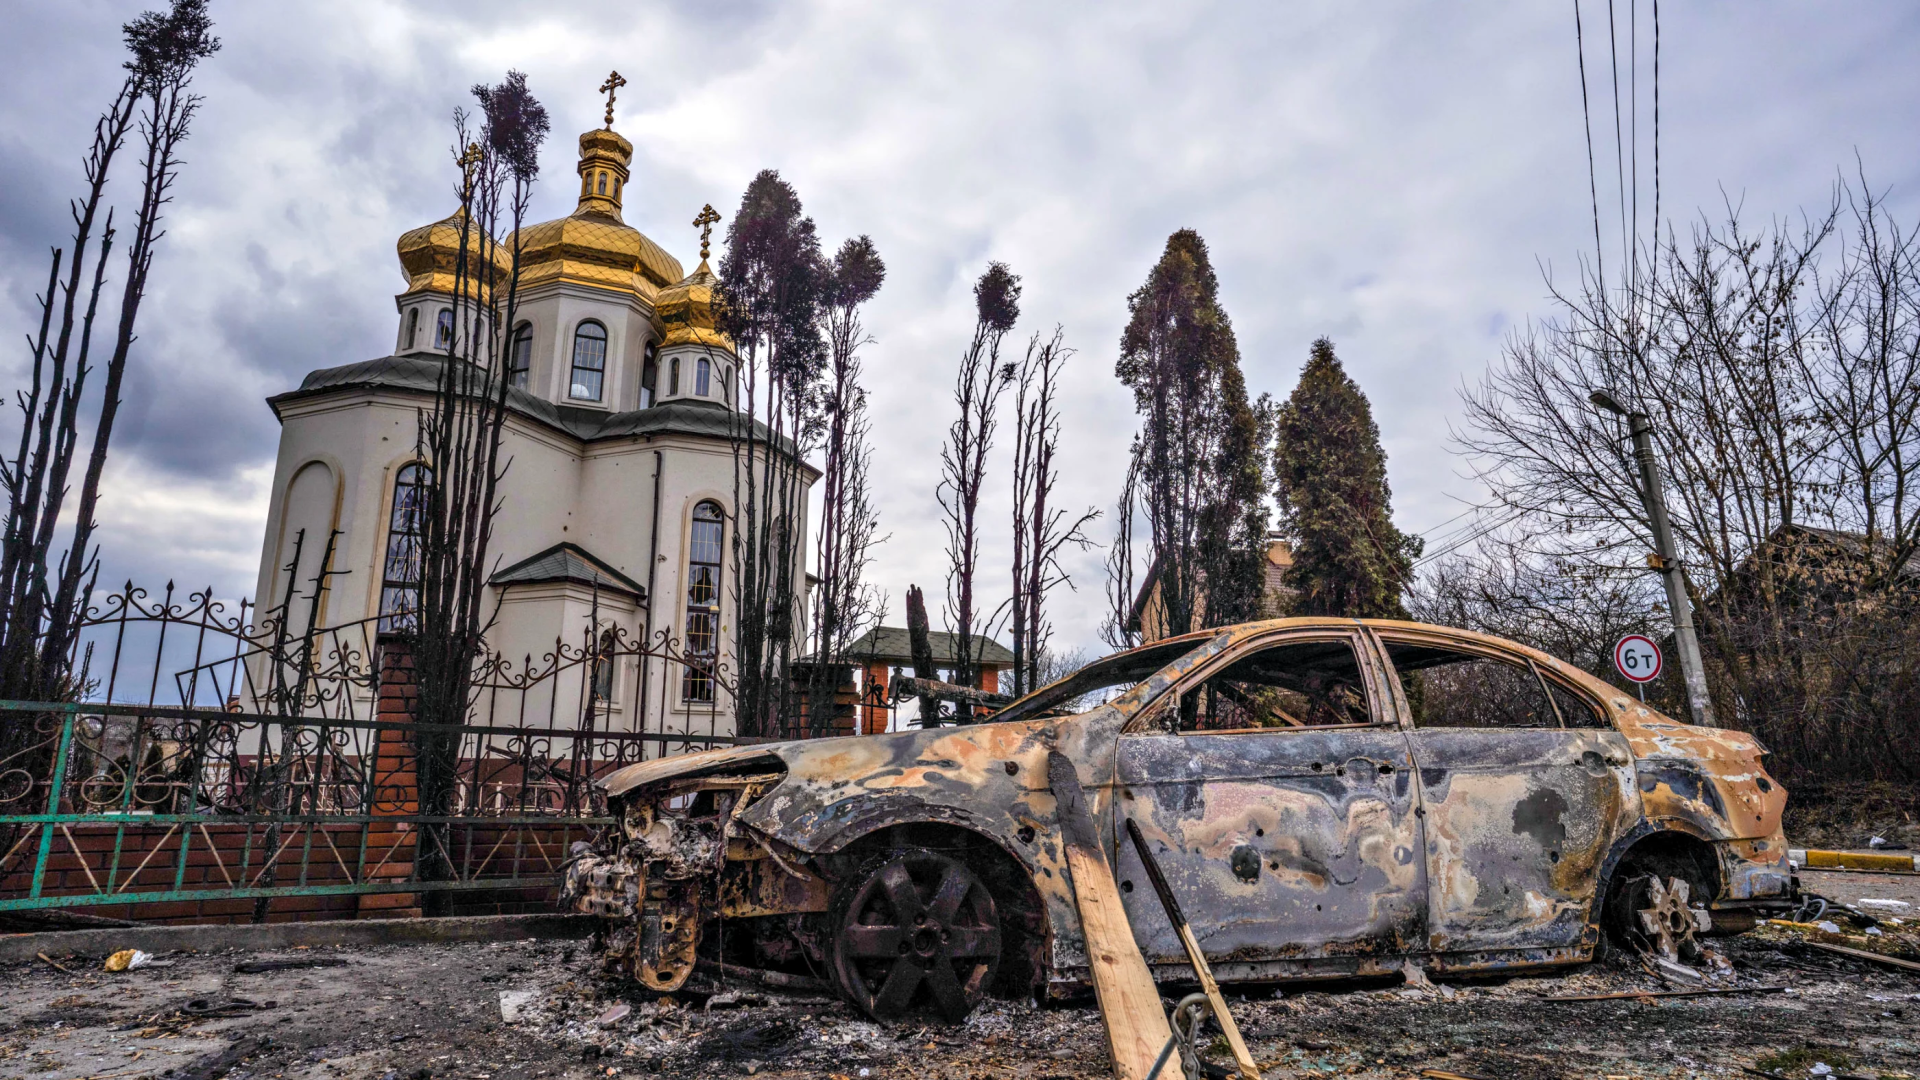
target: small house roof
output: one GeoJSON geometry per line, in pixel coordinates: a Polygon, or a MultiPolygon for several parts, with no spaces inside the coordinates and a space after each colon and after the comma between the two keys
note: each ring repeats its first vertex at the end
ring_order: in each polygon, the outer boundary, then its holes
{"type": "Polygon", "coordinates": [[[578,583],[633,597],[645,603],[646,591],[643,586],[577,545],[569,542],[562,542],[496,572],[490,579],[490,583],[498,586],[558,582],[578,583]]]}
{"type": "MultiPolygon", "coordinates": [[[[909,633],[906,628],[879,626],[852,642],[848,649],[848,656],[855,659],[905,665],[913,663],[909,633]]],[[[989,667],[1010,667],[1014,660],[1013,655],[1006,647],[989,637],[977,636],[973,640],[973,651],[979,664],[989,667]]],[[[959,655],[955,635],[944,632],[929,632],[930,642],[936,663],[946,665],[954,664],[959,655]]]]}

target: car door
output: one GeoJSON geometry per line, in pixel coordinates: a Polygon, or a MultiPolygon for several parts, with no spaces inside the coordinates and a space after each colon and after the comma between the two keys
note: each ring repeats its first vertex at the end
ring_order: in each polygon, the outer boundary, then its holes
{"type": "Polygon", "coordinates": [[[1429,888],[1429,943],[1437,966],[1465,966],[1502,959],[1482,954],[1523,951],[1539,961],[1573,957],[1559,950],[1583,951],[1593,945],[1587,933],[1603,860],[1614,843],[1640,816],[1627,740],[1606,725],[1605,714],[1586,695],[1519,650],[1409,627],[1377,630],[1383,652],[1396,674],[1394,691],[1409,720],[1408,738],[1419,776],[1429,888]]]}
{"type": "MultiPolygon", "coordinates": [[[[1409,750],[1391,703],[1384,671],[1358,632],[1291,633],[1231,651],[1189,675],[1148,714],[1161,720],[1117,739],[1116,866],[1129,919],[1150,963],[1185,964],[1185,955],[1126,835],[1125,817],[1138,823],[1210,962],[1230,963],[1396,954],[1423,947],[1426,890],[1409,750]]],[[[1258,972],[1227,968],[1222,978],[1251,977],[1258,972]]]]}

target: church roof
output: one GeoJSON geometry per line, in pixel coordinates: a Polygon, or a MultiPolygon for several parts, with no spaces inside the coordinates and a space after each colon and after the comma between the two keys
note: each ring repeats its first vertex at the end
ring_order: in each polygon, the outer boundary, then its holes
{"type": "MultiPolygon", "coordinates": [[[[618,412],[559,405],[517,388],[510,388],[508,402],[510,411],[583,441],[661,434],[680,434],[732,439],[736,426],[747,418],[716,402],[676,399],[644,409],[618,412]]],[[[284,405],[311,397],[353,390],[379,390],[429,396],[436,392],[441,366],[447,358],[434,354],[415,354],[392,356],[310,372],[297,390],[270,397],[268,403],[278,417],[284,405]]],[[[772,436],[764,424],[754,421],[755,430],[763,440],[772,436]]],[[[791,441],[782,436],[778,444],[790,454],[795,450],[791,441]]]]}
{"type": "MultiPolygon", "coordinates": [[[[682,264],[644,234],[623,221],[621,213],[633,145],[610,127],[583,132],[579,140],[580,156],[577,169],[583,181],[576,211],[562,218],[525,226],[520,233],[522,290],[551,281],[567,281],[623,291],[651,300],[658,291],[683,279],[682,264]]],[[[504,246],[512,250],[513,238],[509,237],[504,246]]]]}
{"type": "Polygon", "coordinates": [[[573,543],[563,542],[500,570],[489,579],[490,583],[499,586],[556,582],[573,582],[631,596],[645,602],[646,592],[643,586],[573,543]]]}

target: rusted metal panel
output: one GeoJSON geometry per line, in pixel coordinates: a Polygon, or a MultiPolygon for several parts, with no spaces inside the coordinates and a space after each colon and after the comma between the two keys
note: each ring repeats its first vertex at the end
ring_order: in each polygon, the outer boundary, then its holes
{"type": "Polygon", "coordinates": [[[828,910],[832,887],[822,876],[765,857],[764,848],[758,857],[728,862],[716,883],[714,911],[723,918],[744,918],[760,916],[822,912],[828,910]]]}
{"type": "Polygon", "coordinates": [[[1640,817],[1626,740],[1614,731],[1529,729],[1512,730],[1432,729],[1409,732],[1420,781],[1429,867],[1432,878],[1430,947],[1434,951],[1557,948],[1581,944],[1596,900],[1600,866],[1614,844],[1640,817]]]}
{"type": "MultiPolygon", "coordinates": [[[[1139,825],[1183,903],[1209,963],[1346,955],[1397,955],[1423,947],[1427,881],[1418,834],[1411,764],[1404,735],[1396,728],[1328,732],[1300,729],[1228,734],[1127,734],[1118,741],[1122,813],[1139,825]]],[[[1124,897],[1149,961],[1169,964],[1183,956],[1181,944],[1148,892],[1139,887],[1124,897]]],[[[1122,845],[1118,865],[1123,882],[1145,885],[1137,855],[1122,845]]]]}
{"type": "Polygon", "coordinates": [[[644,909],[639,919],[634,976],[651,989],[669,993],[680,988],[693,971],[702,922],[701,886],[696,880],[650,884],[644,909]]]}

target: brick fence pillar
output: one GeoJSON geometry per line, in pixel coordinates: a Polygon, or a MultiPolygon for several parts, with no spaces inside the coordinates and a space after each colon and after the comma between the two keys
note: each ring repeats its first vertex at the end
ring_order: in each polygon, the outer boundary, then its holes
{"type": "MultiPolygon", "coordinates": [[[[865,664],[864,697],[867,702],[883,702],[889,690],[889,669],[886,663],[881,661],[873,661],[865,664]]],[[[887,730],[890,719],[890,711],[885,705],[869,703],[862,706],[861,734],[880,734],[887,730]]]]}
{"type": "MultiPolygon", "coordinates": [[[[412,732],[380,726],[375,733],[372,800],[367,812],[377,818],[419,814],[418,778],[412,732]]],[[[374,720],[388,724],[414,722],[417,693],[411,644],[395,635],[383,635],[378,642],[379,679],[374,720]]],[[[367,883],[406,881],[413,877],[417,838],[414,824],[405,821],[375,822],[367,826],[367,883]]],[[[419,917],[422,912],[418,893],[364,893],[357,897],[357,916],[363,918],[419,917]]]]}

